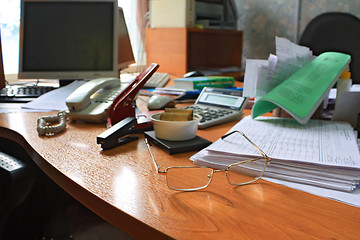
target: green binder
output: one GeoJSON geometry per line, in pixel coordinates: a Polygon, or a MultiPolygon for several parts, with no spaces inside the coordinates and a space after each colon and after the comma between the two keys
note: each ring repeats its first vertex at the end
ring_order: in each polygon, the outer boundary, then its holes
{"type": "Polygon", "coordinates": [[[301,124],[306,124],[316,110],[322,102],[343,71],[347,68],[350,61],[350,55],[336,52],[327,52],[321,54],[312,61],[299,70],[260,99],[254,104],[252,111],[252,117],[255,118],[276,108],[280,107],[286,111],[301,124]]]}

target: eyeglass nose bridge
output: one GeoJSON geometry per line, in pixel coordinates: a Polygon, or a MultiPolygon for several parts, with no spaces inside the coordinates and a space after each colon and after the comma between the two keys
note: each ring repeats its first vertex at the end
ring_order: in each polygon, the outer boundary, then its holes
{"type": "MultiPolygon", "coordinates": [[[[207,177],[211,180],[210,181],[212,180],[214,174],[218,172],[227,172],[227,169],[222,169],[224,170],[218,169],[212,169],[212,172],[210,174],[209,173],[207,177]]],[[[209,183],[210,185],[210,182],[209,183]]]]}
{"type": "Polygon", "coordinates": [[[228,170],[226,169],[214,169],[213,171],[214,173],[219,172],[225,172],[228,170]]]}
{"type": "Polygon", "coordinates": [[[214,174],[218,172],[226,172],[227,175],[228,169],[213,169],[212,174],[211,172],[211,176],[207,176],[210,178],[213,177],[214,174]]]}
{"type": "Polygon", "coordinates": [[[218,172],[224,172],[226,173],[226,177],[229,183],[233,185],[235,184],[232,184],[229,178],[229,166],[228,168],[222,169],[213,169],[213,172],[212,170],[211,174],[208,175],[208,177],[210,180],[207,186],[205,187],[209,186],[213,178],[213,175],[218,172]]]}
{"type": "Polygon", "coordinates": [[[206,176],[209,178],[210,182],[207,184],[209,185],[215,173],[218,172],[226,171],[227,170],[222,170],[212,169],[211,173],[206,176]]]}
{"type": "Polygon", "coordinates": [[[212,180],[215,173],[220,172],[226,172],[229,170],[225,169],[212,169],[212,172],[210,174],[209,173],[207,177],[209,178],[209,181],[207,185],[201,188],[205,188],[209,186],[212,180]]]}
{"type": "Polygon", "coordinates": [[[231,183],[230,179],[229,178],[229,167],[225,169],[214,169],[212,175],[217,172],[225,172],[226,173],[226,177],[228,181],[229,184],[230,182],[231,185],[235,185],[231,183]]]}

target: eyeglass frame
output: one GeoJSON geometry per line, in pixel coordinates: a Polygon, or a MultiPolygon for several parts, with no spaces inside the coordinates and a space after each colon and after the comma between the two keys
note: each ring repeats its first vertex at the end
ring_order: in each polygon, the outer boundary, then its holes
{"type": "Polygon", "coordinates": [[[223,140],[227,137],[235,133],[239,133],[251,144],[258,150],[263,157],[250,159],[245,160],[228,165],[226,169],[215,169],[210,167],[204,166],[196,166],[198,165],[190,166],[174,166],[168,167],[164,170],[160,170],[160,168],[151,151],[150,146],[151,145],[146,137],[144,140],[147,147],[149,153],[152,159],[156,169],[159,174],[167,174],[168,170],[172,169],[181,168],[206,168],[212,170],[208,177],[210,178],[207,184],[201,187],[188,189],[181,189],[170,187],[167,180],[166,180],[168,188],[174,190],[187,192],[191,191],[195,191],[199,190],[204,189],[209,186],[213,178],[214,173],[219,172],[225,172],[229,184],[237,186],[241,186],[249,184],[261,179],[265,171],[267,164],[271,162],[271,159],[254,143],[241,131],[235,130],[224,135],[219,138],[223,140]],[[234,166],[243,164],[244,163],[252,162],[265,158],[265,165],[263,170],[260,176],[251,181],[243,183],[231,183],[229,176],[229,169],[234,166]]]}

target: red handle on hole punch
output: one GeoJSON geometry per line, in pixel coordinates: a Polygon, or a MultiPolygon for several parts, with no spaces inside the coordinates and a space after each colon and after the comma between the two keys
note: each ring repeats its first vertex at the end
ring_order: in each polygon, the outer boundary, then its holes
{"type": "Polygon", "coordinates": [[[121,91],[115,98],[111,106],[107,110],[107,126],[110,127],[119,122],[127,117],[136,117],[135,110],[135,98],[137,94],[147,81],[156,71],[160,65],[153,63],[150,65],[137,76],[134,80],[130,82],[128,86],[121,91]]]}

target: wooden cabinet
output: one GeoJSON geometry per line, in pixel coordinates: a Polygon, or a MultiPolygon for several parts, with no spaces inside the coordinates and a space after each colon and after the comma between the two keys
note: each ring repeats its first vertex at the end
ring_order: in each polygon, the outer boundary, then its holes
{"type": "Polygon", "coordinates": [[[211,30],[182,28],[146,28],[146,46],[147,64],[156,63],[160,64],[159,72],[167,72],[174,75],[180,76],[189,71],[206,68],[221,68],[233,66],[241,67],[242,47],[242,43],[243,35],[242,31],[226,30],[211,30]]]}

